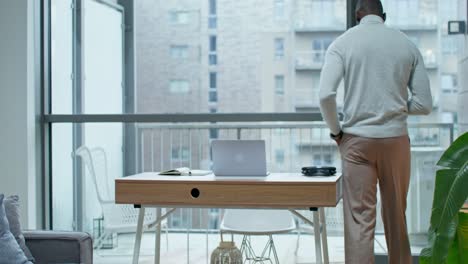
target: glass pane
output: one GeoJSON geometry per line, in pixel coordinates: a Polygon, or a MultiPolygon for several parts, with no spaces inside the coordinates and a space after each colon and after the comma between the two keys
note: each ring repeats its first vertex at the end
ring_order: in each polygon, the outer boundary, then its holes
{"type": "Polygon", "coordinates": [[[121,12],[101,3],[91,0],[85,0],[84,34],[84,69],[85,75],[84,88],[82,92],[83,96],[83,113],[90,113],[95,114],[99,113],[116,114],[123,112],[123,39],[122,30],[123,18],[121,12]]]}
{"type": "Polygon", "coordinates": [[[52,107],[51,112],[55,114],[71,114],[73,110],[73,36],[73,17],[72,0],[52,0],[51,3],[51,105],[52,107]]]}
{"type": "MultiPolygon", "coordinates": [[[[82,145],[92,149],[99,149],[103,151],[106,164],[99,162],[94,162],[95,175],[91,174],[87,167],[83,167],[82,181],[83,189],[81,200],[83,203],[83,211],[82,213],[83,229],[90,233],[93,231],[93,225],[94,221],[102,216],[102,202],[98,199],[97,192],[100,192],[101,199],[106,200],[114,201],[114,178],[124,177],[123,150],[123,125],[119,123],[115,124],[96,124],[92,123],[83,125],[83,140],[82,145]],[[93,178],[96,177],[96,185],[93,178]]],[[[82,165],[86,166],[86,162],[82,165]]]]}
{"type": "Polygon", "coordinates": [[[52,196],[53,230],[74,230],[74,207],[75,209],[74,198],[75,190],[73,172],[73,159],[72,155],[73,151],[73,124],[54,124],[52,127],[53,135],[51,144],[52,144],[51,154],[52,164],[52,196]]]}
{"type": "MultiPolygon", "coordinates": [[[[73,38],[72,31],[73,15],[71,5],[73,0],[51,0],[51,7],[51,99],[52,113],[57,114],[71,114],[73,111],[72,95],[73,87],[72,71],[73,55],[73,38]]],[[[73,230],[74,224],[73,176],[72,143],[72,124],[53,124],[53,131],[51,155],[52,163],[52,195],[53,229],[58,230],[73,230]]]]}
{"type": "Polygon", "coordinates": [[[136,83],[135,108],[137,113],[184,113],[209,112],[214,99],[209,89],[213,87],[209,72],[217,71],[217,105],[220,112],[293,112],[318,111],[319,100],[316,92],[325,51],[329,44],[346,30],[346,0],[287,0],[235,1],[229,0],[169,1],[135,0],[136,83]],[[183,98],[179,94],[171,93],[169,87],[170,79],[187,79],[190,89],[183,98]],[[175,44],[189,46],[189,56],[182,63],[172,56],[169,48],[175,44]],[[288,92],[279,101],[275,84],[275,75],[283,75],[288,92]],[[188,24],[177,23],[179,13],[187,14],[188,24]],[[319,48],[312,47],[313,39],[321,43],[319,48]],[[167,19],[169,13],[173,18],[167,19]]]}

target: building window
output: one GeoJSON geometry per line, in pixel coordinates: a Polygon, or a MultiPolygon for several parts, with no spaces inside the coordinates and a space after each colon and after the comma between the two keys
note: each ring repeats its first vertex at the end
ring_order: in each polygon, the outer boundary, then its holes
{"type": "Polygon", "coordinates": [[[458,52],[458,50],[457,39],[452,36],[442,36],[441,40],[441,44],[442,52],[444,54],[450,55],[459,53],[458,52]]]}
{"type": "Polygon", "coordinates": [[[208,27],[211,29],[215,29],[217,26],[217,0],[208,0],[209,2],[209,12],[208,23],[208,27]]]}
{"type": "Polygon", "coordinates": [[[217,28],[217,17],[215,16],[210,15],[208,19],[208,24],[210,29],[213,29],[217,28]]]}
{"type": "Polygon", "coordinates": [[[217,91],[209,91],[209,102],[218,102],[217,91]]]}
{"type": "Polygon", "coordinates": [[[170,49],[171,57],[175,59],[187,58],[188,56],[188,46],[186,45],[171,45],[171,51],[170,49]]]}
{"type": "Polygon", "coordinates": [[[186,80],[171,80],[170,83],[170,92],[173,93],[186,93],[190,91],[189,82],[186,80]]]}
{"type": "Polygon", "coordinates": [[[275,50],[275,58],[278,59],[283,59],[284,57],[284,39],[282,38],[275,38],[274,42],[275,50]]]}
{"type": "Polygon", "coordinates": [[[273,0],[274,2],[274,18],[277,19],[284,19],[285,15],[285,1],[283,0],[273,0]]]}
{"type": "Polygon", "coordinates": [[[217,50],[217,37],[213,35],[211,35],[209,39],[209,51],[212,52],[216,52],[217,50]]]}
{"type": "Polygon", "coordinates": [[[189,22],[189,12],[185,11],[170,11],[169,14],[169,19],[171,24],[188,24],[189,22]]]}
{"type": "Polygon", "coordinates": [[[455,74],[442,74],[441,77],[441,83],[442,93],[447,94],[456,93],[454,94],[458,93],[457,84],[457,75],[455,74]]]}
{"type": "Polygon", "coordinates": [[[275,78],[275,93],[279,95],[283,95],[284,93],[284,75],[276,75],[275,78]]]}
{"type": "Polygon", "coordinates": [[[209,65],[216,65],[217,63],[217,55],[215,54],[209,54],[209,65]]]}
{"type": "Polygon", "coordinates": [[[209,65],[216,65],[217,63],[217,37],[213,35],[212,34],[209,38],[209,65]]]}
{"type": "Polygon", "coordinates": [[[172,160],[182,161],[186,161],[189,160],[190,156],[190,151],[188,147],[186,146],[175,146],[173,147],[172,148],[171,155],[172,160]]]}
{"type": "Polygon", "coordinates": [[[275,160],[276,164],[284,164],[285,156],[284,150],[282,149],[277,149],[275,152],[275,160]]]}
{"type": "Polygon", "coordinates": [[[313,62],[318,63],[323,63],[324,61],[326,51],[333,41],[332,39],[316,39],[312,41],[313,58],[313,62]]]}
{"type": "Polygon", "coordinates": [[[217,139],[219,136],[219,130],[216,128],[211,128],[210,127],[209,132],[210,139],[217,139]]]}
{"type": "Polygon", "coordinates": [[[325,165],[332,165],[332,155],[330,154],[324,154],[323,156],[323,160],[325,165]]]}
{"type": "Polygon", "coordinates": [[[216,2],[218,1],[214,0],[209,0],[209,14],[212,15],[216,15],[217,13],[217,5],[216,5],[217,3],[216,2]]]}
{"type": "Polygon", "coordinates": [[[215,72],[210,72],[209,77],[209,88],[212,89],[217,89],[217,73],[215,72]]]}

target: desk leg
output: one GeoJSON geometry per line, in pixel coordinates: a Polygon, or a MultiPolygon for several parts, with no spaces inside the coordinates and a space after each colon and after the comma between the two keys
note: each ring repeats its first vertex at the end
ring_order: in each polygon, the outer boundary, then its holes
{"type": "Polygon", "coordinates": [[[314,231],[315,243],[316,263],[318,264],[322,264],[322,260],[321,243],[321,237],[319,216],[319,212],[314,210],[313,215],[314,231]]]}
{"type": "MultiPolygon", "coordinates": [[[[155,237],[155,253],[154,262],[155,264],[159,264],[160,262],[160,258],[161,240],[161,223],[160,223],[156,226],[155,237]]],[[[156,218],[158,221],[161,217],[162,211],[160,207],[156,208],[156,218]]]]}
{"type": "Polygon", "coordinates": [[[330,263],[329,262],[328,245],[327,236],[326,221],[324,209],[322,206],[320,209],[319,207],[319,213],[322,230],[321,238],[322,238],[324,262],[326,264],[330,263]]]}
{"type": "Polygon", "coordinates": [[[137,228],[136,232],[134,248],[133,257],[133,264],[138,264],[139,258],[140,248],[142,236],[143,228],[143,223],[145,212],[145,208],[143,207],[142,206],[139,210],[138,220],[137,224],[137,228]]]}

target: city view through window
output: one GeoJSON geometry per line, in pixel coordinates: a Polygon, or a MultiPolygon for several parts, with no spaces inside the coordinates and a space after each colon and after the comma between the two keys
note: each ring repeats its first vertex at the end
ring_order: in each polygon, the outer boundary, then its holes
{"type": "MultiPolygon", "coordinates": [[[[73,49],[76,38],[73,24],[74,14],[71,0],[51,0],[52,114],[135,114],[252,113],[315,113],[319,111],[318,85],[326,50],[335,39],[346,31],[346,0],[176,0],[166,1],[138,0],[133,3],[133,26],[125,27],[124,12],[93,0],[83,0],[85,9],[81,31],[84,36],[82,60],[84,76],[81,86],[76,86],[73,49]],[[131,48],[134,56],[134,88],[126,87],[128,52],[131,48]],[[125,45],[124,37],[133,33],[134,46],[125,45]]],[[[116,123],[54,124],[52,142],[52,176],[53,222],[56,229],[82,229],[92,232],[102,215],[94,184],[87,170],[78,168],[76,157],[72,155],[78,146],[101,147],[106,151],[110,189],[114,188],[111,179],[139,172],[166,170],[177,167],[211,169],[210,142],[215,139],[264,139],[267,143],[267,169],[272,172],[297,171],[303,166],[329,165],[341,168],[339,153],[324,123],[318,120],[307,122],[211,122],[195,120],[189,123],[116,123]],[[55,157],[71,156],[67,162],[53,163],[55,157]],[[77,177],[82,181],[77,187],[77,177]]],[[[412,148],[412,174],[407,213],[408,230],[414,237],[427,233],[433,191],[435,164],[455,133],[458,76],[457,59],[462,51],[461,39],[447,34],[447,21],[459,18],[459,1],[425,0],[384,0],[388,26],[401,30],[420,50],[429,75],[434,102],[433,113],[426,117],[409,117],[412,148]]],[[[222,209],[182,210],[170,217],[168,224],[172,230],[217,230],[222,213],[222,209]]],[[[330,233],[343,236],[342,213],[340,206],[326,210],[330,233]]],[[[341,83],[338,93],[338,107],[342,106],[343,88],[341,83]]],[[[380,219],[377,224],[377,232],[384,232],[380,219]]]]}

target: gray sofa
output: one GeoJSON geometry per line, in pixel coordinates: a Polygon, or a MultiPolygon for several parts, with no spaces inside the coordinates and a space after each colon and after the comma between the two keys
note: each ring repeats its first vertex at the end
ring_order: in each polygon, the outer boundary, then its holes
{"type": "Polygon", "coordinates": [[[81,232],[68,232],[46,231],[23,231],[26,241],[26,243],[36,261],[35,264],[70,263],[75,263],[92,264],[93,260],[93,251],[92,240],[89,234],[81,232]]]}

